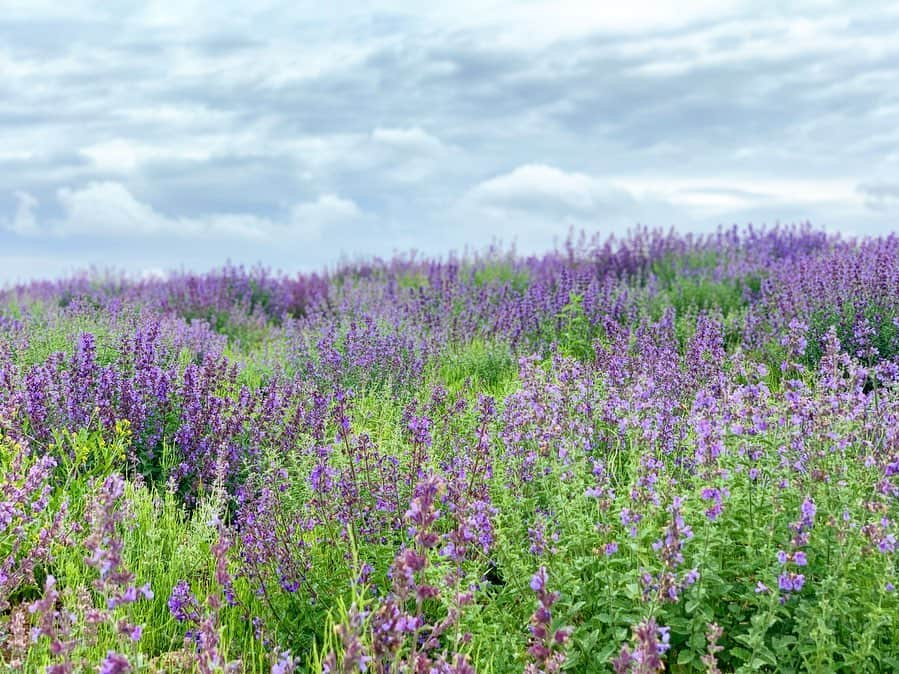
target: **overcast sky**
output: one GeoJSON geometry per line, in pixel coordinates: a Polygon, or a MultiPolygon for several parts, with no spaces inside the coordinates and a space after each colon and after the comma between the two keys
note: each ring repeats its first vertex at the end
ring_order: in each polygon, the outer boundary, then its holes
{"type": "Polygon", "coordinates": [[[526,251],[545,248],[572,227],[617,234],[638,223],[705,232],[723,223],[805,222],[851,233],[883,233],[899,228],[899,2],[784,2],[705,0],[603,2],[454,0],[444,3],[394,1],[266,2],[0,0],[0,282],[58,274],[93,264],[136,272],[260,262],[289,271],[333,265],[341,256],[382,255],[413,248],[430,253],[487,245],[494,237],[526,251]]]}

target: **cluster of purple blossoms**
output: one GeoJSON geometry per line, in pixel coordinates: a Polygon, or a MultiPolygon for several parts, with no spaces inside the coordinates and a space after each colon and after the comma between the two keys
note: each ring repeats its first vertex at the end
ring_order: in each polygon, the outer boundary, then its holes
{"type": "MultiPolygon", "coordinates": [[[[811,531],[813,527],[817,508],[813,500],[807,497],[800,506],[800,518],[789,525],[793,534],[790,551],[779,550],[776,558],[782,569],[778,577],[778,589],[784,593],[780,599],[784,602],[790,593],[799,593],[805,585],[806,579],[804,574],[793,569],[806,567],[808,563],[807,555],[801,548],[808,545],[811,531]]],[[[758,592],[768,589],[759,584],[758,592]]]]}
{"type": "MultiPolygon", "coordinates": [[[[91,594],[84,590],[76,594],[74,607],[64,605],[54,575],[48,575],[45,581],[43,596],[29,605],[28,609],[37,625],[32,632],[32,640],[47,639],[55,661],[47,668],[55,674],[73,671],[77,663],[75,656],[78,648],[88,648],[97,642],[100,626],[107,625],[121,640],[125,647],[140,641],[144,628],[121,616],[121,609],[140,600],[152,600],[154,595],[148,583],[139,587],[134,584],[134,575],[125,568],[122,557],[123,543],[121,528],[127,516],[124,495],[125,481],[119,474],[112,474],[96,487],[96,492],[87,505],[87,529],[90,533],[83,541],[85,553],[84,563],[98,573],[92,584],[93,591],[105,600],[105,605],[96,608],[91,594]]],[[[110,650],[99,667],[102,672],[128,672],[131,666],[129,659],[123,654],[110,650]]]]}
{"type": "Polygon", "coordinates": [[[632,636],[632,645],[624,644],[619,654],[613,661],[612,665],[616,674],[654,674],[665,670],[663,657],[670,647],[670,628],[658,625],[656,619],[652,617],[633,627],[632,636]]]}
{"type": "Polygon", "coordinates": [[[167,602],[168,608],[172,616],[179,622],[199,622],[201,607],[198,600],[191,590],[190,586],[186,580],[179,580],[174,587],[167,602]]]}
{"type": "Polygon", "coordinates": [[[699,578],[698,569],[692,569],[680,574],[679,569],[684,562],[683,549],[685,542],[693,537],[692,528],[685,523],[682,513],[682,498],[676,495],[668,509],[670,518],[662,539],[655,541],[652,546],[665,570],[653,575],[645,571],[641,577],[644,587],[644,595],[648,598],[653,595],[663,602],[676,602],[682,590],[694,584],[699,578]]]}
{"type": "Polygon", "coordinates": [[[558,591],[549,591],[546,587],[548,575],[545,567],[541,566],[531,579],[530,587],[537,596],[538,606],[532,615],[530,628],[531,640],[526,652],[531,660],[525,667],[525,674],[558,674],[566,660],[564,648],[573,630],[567,627],[553,629],[551,609],[560,596],[558,591]]]}
{"type": "Polygon", "coordinates": [[[0,539],[3,543],[4,556],[0,561],[0,610],[11,609],[10,597],[21,588],[36,583],[35,571],[51,562],[55,545],[65,544],[74,532],[75,524],[68,521],[68,504],[64,500],[53,513],[48,509],[53,488],[53,474],[58,462],[50,455],[38,456],[26,439],[15,440],[6,436],[0,425],[0,450],[4,454],[6,465],[0,484],[0,539]]]}
{"type": "MultiPolygon", "coordinates": [[[[407,532],[412,544],[397,553],[389,572],[391,585],[389,593],[373,600],[372,606],[363,609],[353,604],[342,622],[334,627],[341,643],[340,653],[333,651],[326,654],[323,664],[325,672],[390,671],[428,671],[450,674],[473,674],[474,670],[464,654],[452,651],[445,642],[451,628],[457,625],[465,607],[473,602],[473,593],[459,588],[461,559],[445,552],[449,544],[459,549],[459,541],[452,542],[454,533],[441,534],[435,529],[443,514],[438,508],[440,498],[444,496],[447,488],[440,478],[432,475],[423,478],[416,486],[405,518],[409,525],[407,532]],[[450,601],[445,616],[437,621],[430,618],[425,610],[426,604],[440,604],[445,600],[450,601]],[[429,581],[428,575],[444,575],[442,587],[429,581]],[[442,544],[444,552],[438,552],[442,544]]],[[[449,646],[460,646],[470,638],[462,634],[462,642],[449,646]]]]}

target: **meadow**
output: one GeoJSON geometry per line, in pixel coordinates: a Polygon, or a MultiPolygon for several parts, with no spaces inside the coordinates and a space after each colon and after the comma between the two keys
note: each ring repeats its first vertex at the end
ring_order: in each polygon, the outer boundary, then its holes
{"type": "Polygon", "coordinates": [[[524,256],[504,247],[434,259],[408,254],[341,264],[316,274],[288,275],[241,266],[142,280],[102,272],[8,287],[0,296],[0,661],[15,672],[341,672],[466,674],[520,672],[899,672],[899,237],[845,239],[804,225],[764,229],[732,228],[701,236],[637,228],[621,239],[581,235],[542,255],[524,256]]]}

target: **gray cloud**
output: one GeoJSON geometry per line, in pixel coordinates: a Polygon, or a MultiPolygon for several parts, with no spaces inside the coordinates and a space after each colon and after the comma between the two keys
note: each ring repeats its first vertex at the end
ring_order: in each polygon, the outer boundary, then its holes
{"type": "Polygon", "coordinates": [[[872,210],[884,212],[890,211],[899,213],[899,182],[879,182],[862,183],[858,186],[858,190],[865,198],[865,205],[872,210]]]}
{"type": "Polygon", "coordinates": [[[327,264],[341,254],[387,254],[399,246],[439,252],[443,246],[482,245],[496,235],[535,248],[571,226],[620,230],[636,223],[706,228],[725,222],[807,219],[835,228],[871,231],[893,230],[897,198],[881,178],[899,171],[899,51],[890,28],[899,18],[895,3],[795,3],[787,15],[776,3],[636,1],[611,12],[585,12],[583,3],[461,3],[451,12],[398,0],[385,4],[348,2],[324,9],[313,2],[215,5],[201,1],[67,5],[36,1],[5,4],[0,33],[0,247],[39,259],[54,258],[65,240],[67,260],[105,264],[108,251],[137,232],[147,244],[120,257],[120,264],[153,267],[219,264],[225,257],[294,267],[327,264]],[[185,235],[207,241],[201,250],[171,252],[167,239],[185,235]],[[317,242],[288,251],[291,240],[317,242]]]}

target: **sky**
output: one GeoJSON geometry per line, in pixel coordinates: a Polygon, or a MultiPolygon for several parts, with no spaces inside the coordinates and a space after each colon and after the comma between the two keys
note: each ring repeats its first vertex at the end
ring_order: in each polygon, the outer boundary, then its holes
{"type": "Polygon", "coordinates": [[[502,242],[526,253],[547,249],[573,229],[621,235],[636,224],[707,233],[720,225],[806,222],[850,235],[883,234],[899,228],[899,2],[632,0],[625,3],[519,0],[269,2],[0,0],[0,284],[61,275],[92,266],[138,275],[257,262],[288,272],[329,268],[339,261],[414,250],[435,255],[502,242]]]}

